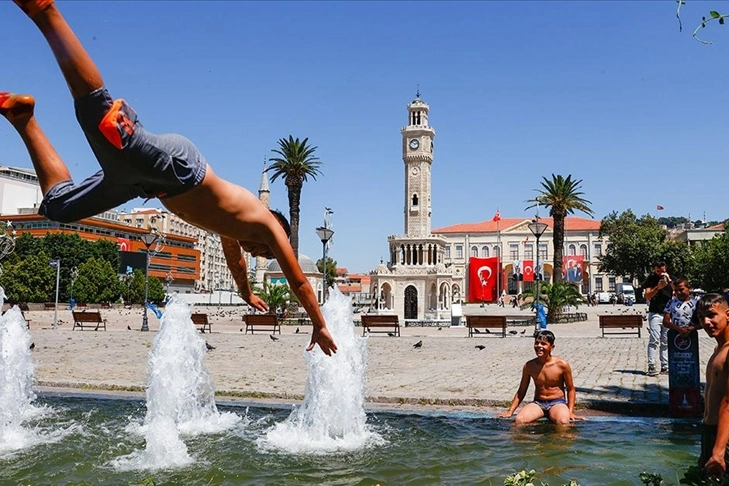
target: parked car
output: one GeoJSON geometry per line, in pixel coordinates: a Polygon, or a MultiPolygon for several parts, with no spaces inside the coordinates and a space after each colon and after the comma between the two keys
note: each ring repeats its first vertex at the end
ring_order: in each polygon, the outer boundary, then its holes
{"type": "Polygon", "coordinates": [[[596,293],[597,303],[599,304],[606,303],[610,303],[611,301],[612,294],[609,292],[598,292],[596,293]]]}
{"type": "Polygon", "coordinates": [[[615,288],[617,300],[618,303],[624,304],[631,300],[634,304],[636,301],[636,296],[635,291],[632,284],[623,282],[616,284],[615,288]]]}

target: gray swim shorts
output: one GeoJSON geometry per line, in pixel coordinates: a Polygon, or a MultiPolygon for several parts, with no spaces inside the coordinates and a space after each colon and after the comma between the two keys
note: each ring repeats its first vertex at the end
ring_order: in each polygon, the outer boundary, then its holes
{"type": "Polygon", "coordinates": [[[139,121],[136,112],[123,100],[113,100],[105,88],[101,88],[75,101],[76,116],[101,167],[100,171],[78,184],[74,184],[72,180],[62,181],[51,188],[45,195],[38,212],[55,221],[70,222],[92,216],[120,205],[136,197],[151,198],[171,197],[184,193],[202,182],[208,163],[191,141],[179,135],[173,134],[155,135],[145,130],[139,121]]]}

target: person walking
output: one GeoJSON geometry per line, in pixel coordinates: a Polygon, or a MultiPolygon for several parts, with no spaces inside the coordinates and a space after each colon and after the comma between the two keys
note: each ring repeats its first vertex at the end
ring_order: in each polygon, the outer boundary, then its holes
{"type": "Polygon", "coordinates": [[[664,312],[667,304],[673,296],[673,291],[670,276],[667,271],[665,261],[655,261],[652,273],[646,278],[641,287],[644,291],[645,300],[649,303],[648,314],[648,323],[649,339],[647,348],[648,376],[657,376],[660,372],[668,373],[668,328],[663,326],[664,312]]]}

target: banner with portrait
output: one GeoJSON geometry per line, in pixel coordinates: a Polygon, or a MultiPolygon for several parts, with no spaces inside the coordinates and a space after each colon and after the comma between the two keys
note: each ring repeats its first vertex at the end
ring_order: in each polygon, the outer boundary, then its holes
{"type": "Polygon", "coordinates": [[[582,283],[584,270],[584,256],[580,255],[575,255],[571,256],[567,256],[563,257],[563,273],[565,281],[577,284],[582,283]]]}
{"type": "Polygon", "coordinates": [[[480,258],[474,257],[469,258],[469,279],[468,302],[496,302],[498,295],[499,257],[480,258]]]}

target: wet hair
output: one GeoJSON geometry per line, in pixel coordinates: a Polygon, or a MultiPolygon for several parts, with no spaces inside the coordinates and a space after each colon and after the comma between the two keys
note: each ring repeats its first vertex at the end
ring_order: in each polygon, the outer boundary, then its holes
{"type": "Polygon", "coordinates": [[[674,278],[672,282],[673,286],[677,286],[680,284],[685,284],[687,288],[688,286],[690,289],[690,286],[688,278],[684,276],[679,276],[675,278],[674,278]]]}
{"type": "Polygon", "coordinates": [[[547,341],[549,344],[554,345],[555,340],[555,336],[551,331],[547,330],[541,330],[536,333],[534,337],[535,341],[542,340],[547,341]]]}
{"type": "Polygon", "coordinates": [[[291,233],[291,228],[289,223],[285,216],[281,212],[277,210],[269,209],[269,211],[273,214],[280,224],[286,233],[290,239],[291,233]]]}
{"type": "Polygon", "coordinates": [[[727,301],[723,295],[716,293],[708,293],[701,297],[697,304],[696,309],[697,316],[704,317],[713,306],[722,304],[727,305],[727,301]]]}

